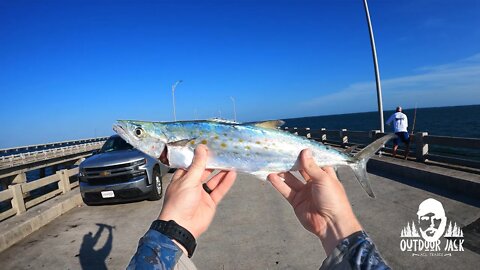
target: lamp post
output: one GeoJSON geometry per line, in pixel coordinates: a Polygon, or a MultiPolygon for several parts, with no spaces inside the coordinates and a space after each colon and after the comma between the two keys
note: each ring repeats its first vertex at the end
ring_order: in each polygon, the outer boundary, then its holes
{"type": "Polygon", "coordinates": [[[374,66],[376,82],[377,98],[378,109],[380,124],[380,130],[383,134],[384,130],[384,119],[383,112],[382,95],[380,77],[376,50],[374,38],[373,30],[371,22],[370,17],[367,0],[363,0],[366,14],[366,17],[369,29],[370,39],[372,51],[374,66]]]}
{"type": "Polygon", "coordinates": [[[236,114],[236,106],[234,97],[231,96],[230,99],[232,100],[233,104],[234,118],[235,123],[237,121],[236,114]]]}
{"type": "Polygon", "coordinates": [[[175,90],[178,84],[184,81],[180,80],[177,80],[172,86],[172,95],[173,107],[173,111],[174,121],[176,121],[176,117],[175,102],[175,90]]]}

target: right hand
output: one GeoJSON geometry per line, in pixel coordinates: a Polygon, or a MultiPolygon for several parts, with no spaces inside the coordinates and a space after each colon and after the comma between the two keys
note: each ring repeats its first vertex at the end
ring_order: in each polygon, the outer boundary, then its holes
{"type": "Polygon", "coordinates": [[[292,206],[297,217],[305,229],[319,237],[328,256],[341,240],[362,229],[352,210],[344,189],[337,177],[334,170],[330,167],[319,168],[316,164],[309,149],[305,149],[299,154],[300,166],[300,172],[307,182],[301,181],[289,172],[277,174],[270,174],[268,178],[272,184],[287,200],[292,206]]]}

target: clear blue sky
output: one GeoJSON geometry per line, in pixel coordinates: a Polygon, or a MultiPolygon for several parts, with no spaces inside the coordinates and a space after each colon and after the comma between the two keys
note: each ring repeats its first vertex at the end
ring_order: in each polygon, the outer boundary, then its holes
{"type": "MultiPolygon", "coordinates": [[[[0,119],[1,123],[0,148],[113,134],[111,127],[115,119],[172,120],[171,84],[180,79],[185,80],[176,90],[177,118],[181,120],[219,116],[233,118],[231,95],[236,98],[238,120],[243,121],[334,114],[377,110],[373,68],[368,32],[362,0],[326,1],[56,1],[1,1],[0,5],[0,119]]],[[[376,38],[382,80],[385,109],[391,109],[398,104],[408,107],[423,107],[474,104],[480,104],[480,0],[392,1],[370,0],[369,4],[376,38]]]]}

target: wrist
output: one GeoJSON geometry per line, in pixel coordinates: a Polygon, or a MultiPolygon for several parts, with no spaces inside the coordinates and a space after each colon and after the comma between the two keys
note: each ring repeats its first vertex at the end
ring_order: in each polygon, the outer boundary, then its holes
{"type": "Polygon", "coordinates": [[[327,222],[325,231],[323,235],[318,235],[318,236],[328,257],[335,248],[341,241],[349,236],[355,232],[362,231],[362,227],[356,218],[352,213],[351,217],[340,220],[329,219],[327,222]]]}

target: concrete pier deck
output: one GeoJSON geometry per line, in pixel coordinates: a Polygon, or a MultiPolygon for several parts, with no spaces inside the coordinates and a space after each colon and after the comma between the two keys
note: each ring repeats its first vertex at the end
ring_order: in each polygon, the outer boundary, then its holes
{"type": "MultiPolygon", "coordinates": [[[[198,246],[193,260],[199,269],[318,269],[325,257],[319,241],[299,224],[290,206],[271,186],[268,182],[261,182],[247,175],[239,175],[234,187],[221,204],[211,227],[198,241],[198,246]]],[[[73,209],[0,254],[3,269],[104,269],[103,264],[109,269],[124,269],[135,251],[138,240],[145,232],[154,218],[158,215],[162,202],[143,201],[134,203],[91,207],[85,206],[73,209]],[[97,223],[114,226],[110,234],[107,228],[100,232],[97,223]],[[99,239],[93,239],[98,232],[99,239]]],[[[373,239],[384,257],[394,269],[477,269],[480,259],[480,255],[468,249],[461,252],[454,252],[449,257],[414,257],[409,253],[400,251],[400,232],[407,223],[415,219],[419,203],[428,198],[434,198],[442,202],[448,219],[464,226],[480,218],[480,198],[459,198],[454,194],[432,188],[426,191],[413,183],[409,183],[410,179],[399,179],[394,176],[369,174],[377,199],[370,199],[360,187],[349,169],[339,169],[339,175],[346,189],[355,212],[365,229],[373,239]]]]}

